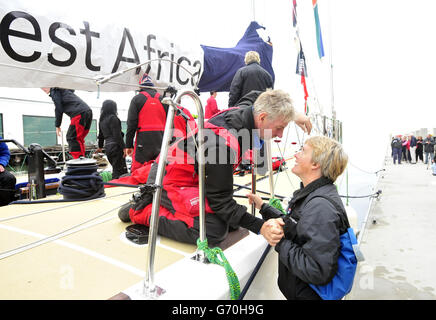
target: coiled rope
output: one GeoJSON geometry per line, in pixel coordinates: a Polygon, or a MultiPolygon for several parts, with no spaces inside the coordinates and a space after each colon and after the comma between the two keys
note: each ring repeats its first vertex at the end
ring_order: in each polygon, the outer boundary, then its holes
{"type": "Polygon", "coordinates": [[[103,178],[97,171],[98,165],[91,165],[89,166],[73,166],[67,167],[67,171],[64,177],[62,177],[58,192],[64,196],[64,198],[69,200],[74,199],[88,200],[103,197],[105,196],[103,178]]]}
{"type": "Polygon", "coordinates": [[[222,249],[218,247],[212,248],[212,249],[208,247],[208,243],[206,238],[204,241],[200,241],[200,239],[197,239],[197,245],[198,249],[203,251],[210,262],[224,267],[230,290],[230,296],[231,300],[238,300],[240,293],[240,284],[237,276],[224,254],[222,249]],[[221,259],[220,261],[219,256],[221,259]]]}
{"type": "Polygon", "coordinates": [[[100,175],[105,183],[111,181],[112,179],[112,173],[108,171],[104,171],[100,172],[100,175]]]}

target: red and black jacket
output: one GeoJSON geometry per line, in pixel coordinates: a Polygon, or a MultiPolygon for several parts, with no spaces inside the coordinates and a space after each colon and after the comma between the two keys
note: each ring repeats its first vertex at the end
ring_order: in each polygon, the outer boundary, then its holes
{"type": "MultiPolygon", "coordinates": [[[[163,137],[168,109],[168,105],[161,103],[161,98],[158,92],[153,89],[148,88],[140,91],[131,101],[128,113],[126,139],[126,148],[134,148],[134,152],[132,164],[132,172],[151,160],[154,160],[159,155],[163,137]],[[133,142],[136,134],[135,144],[133,142]]],[[[174,123],[173,139],[185,137],[187,132],[186,121],[182,116],[175,116],[174,123]]],[[[182,109],[190,118],[190,124],[191,128],[195,128],[195,121],[187,109],[182,109]]]]}
{"type": "MultiPolygon", "coordinates": [[[[216,234],[218,229],[227,232],[229,226],[235,228],[242,226],[258,234],[264,221],[248,213],[246,207],[237,203],[233,198],[233,172],[238,165],[244,152],[252,147],[252,142],[244,143],[238,133],[244,130],[251,136],[251,132],[254,128],[253,112],[251,107],[227,109],[205,123],[205,148],[206,164],[205,168],[206,210],[206,220],[215,230],[207,229],[206,233],[212,232],[216,234]]],[[[183,221],[189,229],[194,226],[194,220],[199,216],[198,203],[198,179],[196,157],[196,148],[192,138],[188,137],[174,144],[170,148],[167,160],[166,172],[163,182],[163,190],[160,216],[164,215],[167,219],[183,221]]],[[[148,203],[139,204],[131,209],[130,217],[134,223],[148,224],[151,212],[151,198],[148,203]]],[[[154,183],[154,175],[150,172],[148,183],[154,183]]]]}
{"type": "Polygon", "coordinates": [[[227,132],[231,139],[226,139],[222,133],[214,142],[210,140],[205,143],[206,151],[206,177],[205,181],[206,197],[213,212],[221,219],[228,222],[232,228],[236,228],[240,226],[244,227],[258,234],[263,223],[263,220],[255,217],[248,212],[246,207],[237,203],[233,198],[233,172],[237,167],[241,160],[242,156],[247,150],[252,149],[252,130],[255,130],[252,106],[248,107],[233,108],[221,113],[210,119],[206,126],[210,129],[213,125],[213,131],[227,132]],[[216,157],[223,158],[222,153],[227,153],[227,164],[221,164],[216,157]],[[219,155],[211,154],[209,150],[215,149],[219,151],[219,155]],[[243,137],[247,134],[250,136],[249,143],[243,137]],[[233,141],[237,141],[237,146],[238,150],[235,150],[233,141]]]}

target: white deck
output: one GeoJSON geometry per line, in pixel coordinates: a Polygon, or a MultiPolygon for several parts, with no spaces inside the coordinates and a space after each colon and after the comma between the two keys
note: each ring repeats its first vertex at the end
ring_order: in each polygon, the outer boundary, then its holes
{"type": "MultiPolygon", "coordinates": [[[[0,287],[9,289],[0,291],[0,299],[108,299],[143,281],[145,275],[147,246],[139,246],[129,243],[124,236],[125,227],[130,224],[119,221],[117,214],[118,207],[127,202],[137,189],[118,187],[106,189],[106,197],[85,202],[29,204],[10,205],[0,208],[0,287]]],[[[162,299],[229,299],[229,289],[223,268],[215,265],[202,266],[198,263],[189,259],[196,250],[196,246],[181,243],[162,237],[158,237],[155,262],[156,284],[162,286],[167,292],[162,299]],[[185,293],[187,286],[182,284],[189,279],[190,294],[185,293]],[[210,280],[210,284],[204,288],[204,277],[210,280]],[[180,271],[183,266],[190,275],[184,272],[182,278],[180,271]],[[194,282],[198,284],[198,288],[193,287],[194,282]],[[192,280],[197,276],[199,281],[192,280]],[[180,272],[172,272],[175,268],[180,272]]],[[[237,274],[241,284],[241,291],[266,246],[266,242],[262,236],[250,235],[224,251],[227,258],[237,274]]],[[[258,278],[268,277],[269,288],[256,279],[247,294],[246,299],[283,299],[276,284],[277,274],[277,254],[272,250],[258,274],[258,278]]],[[[288,179],[282,175],[279,179],[277,186],[285,195],[293,192],[288,179]]],[[[235,183],[244,184],[251,182],[251,174],[244,177],[235,177],[235,183]]],[[[259,190],[269,191],[268,178],[257,183],[259,190]]],[[[245,199],[236,199],[239,203],[249,205],[245,199]]],[[[60,194],[46,198],[61,198],[60,194]]],[[[297,185],[294,175],[292,184],[297,185]]],[[[245,189],[238,194],[247,194],[245,189]]]]}

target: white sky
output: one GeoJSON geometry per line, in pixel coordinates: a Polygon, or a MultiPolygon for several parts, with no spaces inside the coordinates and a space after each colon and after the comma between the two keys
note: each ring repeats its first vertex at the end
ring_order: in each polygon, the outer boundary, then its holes
{"type": "MultiPolygon", "coordinates": [[[[325,111],[329,110],[331,105],[329,63],[330,43],[332,44],[334,103],[338,118],[344,122],[344,145],[360,147],[354,150],[356,162],[365,160],[372,149],[383,152],[388,134],[406,133],[421,128],[436,128],[436,109],[434,105],[433,80],[436,73],[434,58],[434,41],[432,31],[436,29],[436,1],[432,0],[318,0],[320,18],[326,56],[321,62],[317,57],[313,11],[311,0],[297,0],[298,24],[309,72],[308,87],[310,99],[316,94],[325,111]]],[[[95,21],[99,20],[103,23],[123,24],[133,28],[143,28],[146,33],[148,25],[175,39],[185,39],[186,43],[202,44],[220,47],[231,47],[235,45],[250,22],[255,19],[266,27],[274,45],[273,65],[276,75],[276,87],[288,91],[294,99],[298,110],[303,111],[303,90],[295,71],[297,53],[293,39],[295,34],[291,18],[292,0],[223,0],[219,1],[201,0],[105,1],[78,0],[74,1],[24,0],[46,14],[76,14],[83,20],[95,21]]],[[[227,99],[226,94],[219,94],[218,99],[220,109],[226,107],[227,99]]],[[[201,97],[204,103],[208,96],[206,92],[201,97]]]]}
{"type": "Polygon", "coordinates": [[[334,5],[341,8],[334,11],[334,53],[335,97],[338,107],[348,119],[353,113],[368,122],[368,128],[387,127],[400,133],[423,127],[436,127],[436,121],[433,92],[433,78],[435,73],[434,50],[434,41],[431,33],[435,28],[434,14],[436,5],[434,1],[419,0],[414,2],[389,0],[377,1],[349,1],[333,0],[334,5]]]}

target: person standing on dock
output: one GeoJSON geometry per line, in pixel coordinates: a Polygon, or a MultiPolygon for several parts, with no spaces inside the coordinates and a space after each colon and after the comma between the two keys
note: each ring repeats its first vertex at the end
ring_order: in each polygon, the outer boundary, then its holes
{"type": "MultiPolygon", "coordinates": [[[[8,147],[5,142],[1,142],[0,145],[0,206],[4,206],[9,204],[10,202],[14,201],[15,188],[16,180],[15,176],[5,169],[9,163],[10,157],[10,152],[8,147]]],[[[2,140],[2,137],[0,137],[0,140],[2,140]]]]}
{"type": "Polygon", "coordinates": [[[403,134],[402,139],[402,158],[403,158],[405,162],[410,162],[409,157],[410,153],[409,148],[410,150],[410,142],[405,134],[404,136],[403,134]]]}
{"type": "Polygon", "coordinates": [[[117,179],[122,175],[128,173],[126,164],[124,151],[125,147],[124,138],[123,140],[124,135],[121,129],[121,122],[117,115],[117,105],[115,101],[111,100],[105,100],[102,105],[102,107],[99,122],[98,147],[97,152],[101,152],[104,145],[107,157],[112,167],[112,179],[117,179]]]}
{"type": "Polygon", "coordinates": [[[420,159],[422,163],[423,161],[424,163],[423,156],[423,140],[422,136],[418,136],[417,140],[416,153],[416,163],[418,163],[418,159],[420,159]]]}
{"type": "Polygon", "coordinates": [[[434,148],[435,142],[431,134],[428,134],[426,138],[425,138],[423,142],[425,157],[425,164],[431,163],[434,157],[434,148]]]}
{"type": "Polygon", "coordinates": [[[402,144],[401,139],[399,134],[398,136],[394,137],[391,143],[393,160],[393,163],[395,166],[396,162],[397,160],[399,165],[400,163],[401,165],[402,151],[402,144]]]}
{"type": "Polygon", "coordinates": [[[45,87],[41,89],[50,96],[55,105],[55,121],[56,133],[59,137],[61,134],[61,126],[63,115],[64,113],[68,115],[71,120],[66,136],[70,153],[74,160],[82,156],[85,157],[85,138],[89,132],[92,121],[92,110],[85,102],[74,93],[74,90],[59,88],[49,88],[45,87]]]}
{"type": "Polygon", "coordinates": [[[254,203],[261,213],[264,220],[276,219],[277,223],[283,230],[284,238],[276,244],[270,241],[279,255],[278,286],[285,297],[290,300],[321,300],[321,298],[309,284],[324,285],[330,282],[337,272],[338,266],[338,259],[341,247],[340,236],[349,228],[349,224],[345,209],[334,182],[343,172],[347,166],[348,158],[341,145],[335,140],[322,136],[317,136],[307,139],[301,151],[296,154],[296,160],[292,172],[301,179],[301,187],[294,192],[288,206],[286,215],[268,204],[264,204],[261,198],[257,195],[248,193],[249,203],[254,203]]]}
{"type": "Polygon", "coordinates": [[[410,140],[410,149],[411,159],[411,163],[417,163],[416,158],[416,153],[417,141],[416,137],[412,134],[409,136],[410,140]],[[413,159],[415,159],[415,162],[413,162],[413,159]]]}

